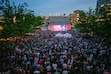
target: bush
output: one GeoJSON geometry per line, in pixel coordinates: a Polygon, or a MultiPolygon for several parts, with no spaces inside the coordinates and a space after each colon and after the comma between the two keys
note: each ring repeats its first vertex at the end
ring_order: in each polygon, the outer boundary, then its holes
{"type": "Polygon", "coordinates": [[[9,41],[0,41],[0,51],[5,52],[6,51],[10,51],[8,50],[14,49],[15,44],[13,42],[9,41]]]}

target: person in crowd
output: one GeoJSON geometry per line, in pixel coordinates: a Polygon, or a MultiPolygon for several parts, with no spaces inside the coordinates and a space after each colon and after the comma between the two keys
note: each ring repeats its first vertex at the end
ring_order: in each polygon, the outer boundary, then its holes
{"type": "Polygon", "coordinates": [[[0,72],[3,73],[8,72],[11,74],[52,74],[111,74],[111,42],[109,41],[107,41],[103,38],[98,37],[96,36],[78,33],[76,33],[72,28],[71,30],[64,32],[60,32],[63,33],[69,33],[73,36],[69,38],[67,37],[55,37],[55,35],[59,32],[45,31],[38,31],[34,33],[34,36],[28,37],[24,37],[15,41],[15,45],[16,45],[15,49],[12,51],[1,53],[0,54],[0,72]]]}

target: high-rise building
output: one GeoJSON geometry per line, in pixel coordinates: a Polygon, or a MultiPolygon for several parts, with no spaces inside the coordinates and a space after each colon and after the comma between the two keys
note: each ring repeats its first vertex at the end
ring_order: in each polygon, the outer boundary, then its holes
{"type": "Polygon", "coordinates": [[[97,0],[97,7],[101,7],[105,4],[111,4],[111,0],[97,0]]]}
{"type": "Polygon", "coordinates": [[[100,11],[101,8],[107,6],[105,5],[110,6],[111,6],[111,0],[97,0],[97,12],[101,12],[100,11]]]}
{"type": "Polygon", "coordinates": [[[79,10],[75,10],[72,14],[69,15],[71,19],[71,23],[74,24],[75,24],[79,23],[80,13],[83,11],[79,10]]]}

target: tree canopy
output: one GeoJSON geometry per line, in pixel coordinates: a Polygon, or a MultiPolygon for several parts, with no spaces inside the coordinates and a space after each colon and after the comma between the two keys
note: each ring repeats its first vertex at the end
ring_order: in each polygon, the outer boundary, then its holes
{"type": "Polygon", "coordinates": [[[16,3],[12,2],[14,3],[10,3],[10,0],[3,0],[1,1],[0,10],[4,18],[2,24],[0,24],[3,28],[3,30],[1,32],[1,37],[11,37],[19,35],[23,35],[28,32],[32,32],[33,31],[33,27],[42,25],[42,23],[43,19],[39,16],[35,16],[34,13],[35,12],[29,9],[27,9],[28,4],[27,3],[19,4],[18,6],[14,4],[16,3]]]}
{"type": "Polygon", "coordinates": [[[36,16],[34,15],[34,11],[33,11],[29,9],[27,9],[28,4],[26,3],[15,5],[15,2],[11,3],[10,0],[1,0],[0,3],[0,16],[3,17],[2,21],[0,23],[0,51],[4,51],[7,50],[15,48],[14,47],[14,43],[9,41],[1,41],[1,38],[6,38],[20,36],[25,35],[25,34],[30,32],[34,32],[34,27],[39,26],[41,26],[43,21],[43,20],[40,16],[36,16]]]}
{"type": "Polygon", "coordinates": [[[103,7],[102,7],[99,14],[98,12],[97,14],[97,11],[90,8],[89,11],[85,12],[86,11],[82,11],[80,14],[80,18],[79,22],[81,22],[75,25],[77,26],[74,26],[80,30],[80,32],[93,34],[96,35],[101,36],[99,37],[104,37],[108,39],[110,39],[111,37],[111,20],[110,22],[111,18],[111,15],[107,15],[110,13],[106,10],[110,10],[110,9],[106,9],[106,7],[108,8],[110,6],[107,6],[103,7]]]}

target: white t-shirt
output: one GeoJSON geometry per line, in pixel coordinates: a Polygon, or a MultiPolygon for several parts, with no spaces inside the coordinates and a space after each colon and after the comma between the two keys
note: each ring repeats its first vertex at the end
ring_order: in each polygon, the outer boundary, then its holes
{"type": "Polygon", "coordinates": [[[56,70],[57,68],[57,64],[52,64],[53,69],[56,70]]]}
{"type": "Polygon", "coordinates": [[[63,65],[63,69],[67,69],[68,66],[65,62],[63,65]]]}

